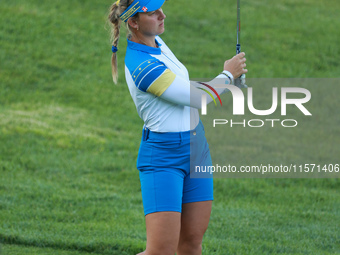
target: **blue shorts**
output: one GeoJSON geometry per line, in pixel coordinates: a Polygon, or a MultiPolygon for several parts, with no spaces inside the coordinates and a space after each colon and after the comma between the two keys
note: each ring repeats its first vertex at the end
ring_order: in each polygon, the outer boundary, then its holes
{"type": "Polygon", "coordinates": [[[213,200],[213,180],[211,176],[208,178],[191,178],[190,173],[193,169],[195,165],[204,166],[210,166],[212,165],[209,147],[206,140],[203,125],[201,121],[194,130],[183,132],[179,132],[159,133],[144,129],[137,161],[137,167],[139,171],[141,184],[144,211],[145,215],[156,212],[165,211],[172,211],[181,212],[183,203],[195,202],[213,200]]]}

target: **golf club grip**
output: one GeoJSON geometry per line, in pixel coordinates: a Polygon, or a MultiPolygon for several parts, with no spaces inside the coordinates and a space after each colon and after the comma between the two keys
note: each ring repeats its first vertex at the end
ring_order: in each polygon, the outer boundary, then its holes
{"type": "Polygon", "coordinates": [[[236,54],[239,54],[241,51],[241,46],[242,45],[238,44],[236,46],[236,54]]]}
{"type": "MultiPolygon", "coordinates": [[[[241,51],[241,46],[242,45],[238,44],[236,46],[236,54],[239,54],[241,51]]],[[[242,76],[238,77],[238,78],[242,78],[240,77],[242,76]]]]}

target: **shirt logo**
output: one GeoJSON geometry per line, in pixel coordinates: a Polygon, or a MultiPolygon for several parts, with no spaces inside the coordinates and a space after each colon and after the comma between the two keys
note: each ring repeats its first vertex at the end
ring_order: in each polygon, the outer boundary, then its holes
{"type": "Polygon", "coordinates": [[[142,7],[143,12],[147,12],[148,8],[144,6],[143,9],[142,7]]]}

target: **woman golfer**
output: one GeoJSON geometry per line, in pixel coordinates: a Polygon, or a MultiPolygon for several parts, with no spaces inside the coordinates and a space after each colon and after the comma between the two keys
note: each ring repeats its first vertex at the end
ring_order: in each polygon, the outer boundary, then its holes
{"type": "MultiPolygon", "coordinates": [[[[109,20],[112,25],[112,66],[113,80],[117,82],[117,66],[116,55],[120,29],[120,25],[126,23],[129,33],[125,61],[125,75],[127,84],[139,115],[144,121],[143,133],[137,161],[137,167],[139,171],[146,224],[147,238],[146,250],[139,254],[154,255],[183,255],[188,254],[192,255],[201,254],[201,245],[203,236],[208,226],[211,211],[213,196],[213,178],[190,178],[190,165],[207,166],[212,164],[208,145],[205,138],[204,129],[199,117],[198,110],[201,106],[201,99],[205,91],[199,88],[200,83],[190,82],[188,72],[184,65],[179,61],[159,36],[164,32],[164,21],[166,17],[161,8],[165,0],[118,0],[110,8],[109,20]]],[[[211,84],[217,83],[231,84],[234,78],[246,73],[244,53],[240,53],[224,63],[224,70],[211,84]]],[[[219,94],[223,93],[226,89],[216,89],[219,94]]],[[[213,100],[208,96],[208,103],[213,100]]]]}

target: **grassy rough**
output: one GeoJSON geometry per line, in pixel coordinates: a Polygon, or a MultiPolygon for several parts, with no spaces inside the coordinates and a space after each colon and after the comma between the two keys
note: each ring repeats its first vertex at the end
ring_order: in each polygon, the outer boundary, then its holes
{"type": "MultiPolygon", "coordinates": [[[[110,3],[106,1],[72,0],[68,1],[2,0],[0,10],[0,168],[0,240],[3,254],[134,254],[144,249],[146,237],[138,173],[135,166],[142,126],[124,81],[123,60],[126,42],[124,31],[119,44],[119,86],[112,85],[110,70],[110,47],[109,34],[105,27],[105,15],[110,3]]],[[[203,254],[340,254],[339,240],[340,204],[338,179],[215,179],[215,199],[210,226],[206,234],[203,246],[203,254]]],[[[247,53],[249,78],[339,78],[340,43],[338,35],[340,3],[335,0],[285,0],[279,1],[254,0],[242,2],[242,49],[247,53]]],[[[166,14],[166,32],[162,37],[178,57],[187,67],[192,77],[214,77],[221,70],[224,60],[233,56],[235,49],[236,3],[217,0],[188,0],[185,8],[178,2],[169,1],[164,7],[166,14]]],[[[334,108],[320,108],[319,114],[339,115],[334,108]]],[[[338,125],[324,131],[333,135],[335,141],[339,136],[338,125]]],[[[239,134],[239,143],[247,144],[249,137],[239,134]]],[[[295,157],[288,152],[284,157],[295,157]]]]}

